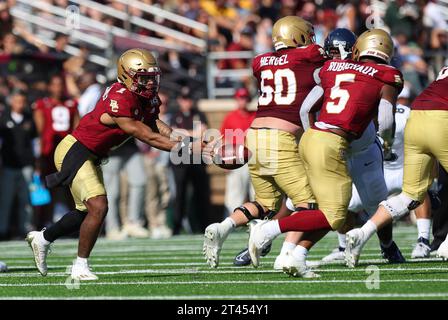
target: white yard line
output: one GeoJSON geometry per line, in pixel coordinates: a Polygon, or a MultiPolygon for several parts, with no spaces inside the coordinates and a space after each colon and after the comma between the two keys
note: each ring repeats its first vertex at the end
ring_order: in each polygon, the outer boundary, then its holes
{"type": "MultiPolygon", "coordinates": [[[[106,264],[91,262],[92,267],[97,268],[95,269],[102,268],[125,267],[134,267],[157,266],[177,267],[182,266],[198,266],[202,267],[206,266],[205,260],[204,262],[168,262],[164,263],[160,262],[152,263],[142,263],[106,264]]],[[[11,271],[15,268],[21,269],[25,268],[29,268],[31,270],[35,269],[33,262],[31,261],[25,261],[17,262],[11,261],[9,264],[11,271]]],[[[244,271],[245,267],[234,266],[232,262],[220,262],[220,270],[232,268],[233,269],[243,269],[244,271]],[[229,266],[227,267],[221,267],[223,266],[229,266]]],[[[410,261],[417,262],[442,262],[442,258],[427,258],[425,259],[414,259],[410,261]]],[[[361,263],[385,263],[386,260],[382,259],[372,259],[368,260],[360,260],[361,263]]],[[[341,260],[340,261],[336,261],[322,265],[323,266],[340,265],[346,263],[341,260]]],[[[54,265],[50,263],[49,266],[51,268],[64,268],[69,264],[56,264],[54,265]]],[[[273,264],[275,257],[271,258],[266,258],[261,261],[267,262],[269,259],[273,264]]],[[[318,262],[321,260],[310,260],[310,262],[318,262]]],[[[373,256],[379,256],[377,255],[370,255],[373,256]]],[[[54,262],[53,258],[51,262],[54,262]]],[[[107,261],[111,261],[108,258],[107,261]]],[[[189,259],[192,260],[196,260],[196,259],[189,259]]],[[[202,260],[204,259],[197,259],[202,260]]],[[[448,271],[448,264],[447,269],[448,271]]]]}
{"type": "Polygon", "coordinates": [[[448,298],[448,293],[434,292],[436,293],[411,293],[407,294],[397,293],[358,293],[324,294],[278,294],[256,295],[174,295],[136,296],[107,296],[81,297],[75,296],[69,297],[65,296],[55,297],[34,296],[30,297],[24,296],[0,297],[1,300],[28,300],[32,299],[37,300],[188,300],[192,299],[197,300],[214,299],[218,300],[225,299],[237,300],[250,299],[332,299],[383,298],[448,298]]]}
{"type": "MultiPolygon", "coordinates": [[[[307,284],[354,283],[366,283],[366,280],[317,280],[315,279],[301,280],[290,278],[290,280],[252,280],[230,281],[232,280],[224,281],[127,281],[119,282],[115,281],[109,282],[81,282],[79,286],[104,286],[143,285],[147,286],[156,285],[196,285],[219,284],[229,284],[233,285],[236,284],[240,285],[251,284],[307,284]]],[[[380,283],[393,283],[416,282],[414,283],[423,282],[448,282],[448,279],[437,279],[394,279],[380,280],[380,283]]],[[[66,283],[19,283],[17,284],[0,284],[0,287],[23,287],[62,286],[66,286],[66,283]]]]}
{"type": "MultiPolygon", "coordinates": [[[[249,268],[245,268],[225,267],[215,270],[210,269],[205,266],[202,268],[196,268],[192,266],[191,268],[152,269],[118,270],[120,271],[100,271],[96,272],[94,266],[94,272],[98,275],[112,275],[135,274],[174,274],[179,275],[194,274],[198,275],[205,274],[234,274],[238,273],[251,274],[274,273],[281,273],[281,271],[274,270],[272,269],[264,270],[249,268]]],[[[411,268],[395,267],[397,268],[380,267],[380,271],[396,272],[411,271],[418,271],[423,273],[426,271],[441,271],[448,272],[448,264],[447,267],[435,267],[415,268],[411,268]]],[[[353,269],[346,268],[324,269],[317,269],[317,273],[333,273],[337,272],[360,273],[358,272],[365,273],[366,269],[362,267],[360,267],[353,269]]],[[[0,278],[35,277],[41,277],[36,273],[5,273],[0,274],[0,278]]],[[[65,272],[56,272],[52,273],[51,270],[47,277],[51,278],[68,276],[65,272]]]]}

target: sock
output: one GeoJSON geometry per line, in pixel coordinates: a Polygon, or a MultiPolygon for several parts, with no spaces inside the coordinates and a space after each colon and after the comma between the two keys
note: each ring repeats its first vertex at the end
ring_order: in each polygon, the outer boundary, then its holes
{"type": "Polygon", "coordinates": [[[292,253],[292,256],[296,259],[297,259],[301,261],[305,261],[308,253],[308,250],[304,247],[299,245],[298,244],[292,253]]]}
{"type": "Polygon", "coordinates": [[[423,238],[429,240],[430,234],[431,223],[431,219],[417,219],[418,237],[419,238],[423,238]]]}
{"type": "Polygon", "coordinates": [[[308,231],[312,231],[322,229],[332,229],[322,211],[318,210],[304,210],[290,216],[283,218],[279,220],[279,226],[282,233],[290,231],[301,231],[305,232],[308,231]]]}
{"type": "Polygon", "coordinates": [[[337,232],[339,244],[339,248],[344,248],[345,250],[346,246],[346,235],[344,234],[340,234],[342,233],[337,232]]]}
{"type": "Polygon", "coordinates": [[[88,261],[87,258],[82,258],[78,256],[75,262],[75,264],[79,265],[86,266],[88,265],[88,261]]]}
{"type": "Polygon", "coordinates": [[[44,233],[38,233],[37,236],[39,239],[39,241],[45,245],[49,245],[51,242],[46,240],[43,234],[44,233]]]}
{"type": "Polygon", "coordinates": [[[87,214],[78,210],[73,210],[64,215],[62,218],[53,225],[45,230],[43,234],[44,239],[50,242],[54,242],[57,239],[62,236],[67,236],[79,230],[82,223],[86,215],[87,214]]]}
{"type": "Polygon", "coordinates": [[[363,231],[365,241],[367,241],[373,234],[377,232],[377,228],[375,224],[370,220],[368,220],[361,228],[362,233],[363,231]]]}
{"type": "Polygon", "coordinates": [[[263,230],[270,239],[273,239],[282,233],[279,226],[279,220],[272,220],[263,225],[262,228],[263,230]]]}
{"type": "Polygon", "coordinates": [[[394,240],[391,240],[387,243],[380,242],[381,246],[386,249],[390,247],[392,245],[393,241],[394,240]]]}
{"type": "Polygon", "coordinates": [[[286,255],[286,253],[291,251],[294,250],[297,245],[295,243],[287,242],[289,241],[284,241],[282,247],[280,254],[281,255],[286,255]]]}
{"type": "Polygon", "coordinates": [[[228,217],[225,220],[220,223],[220,224],[223,228],[225,235],[228,235],[236,226],[235,222],[232,218],[228,217]]]}

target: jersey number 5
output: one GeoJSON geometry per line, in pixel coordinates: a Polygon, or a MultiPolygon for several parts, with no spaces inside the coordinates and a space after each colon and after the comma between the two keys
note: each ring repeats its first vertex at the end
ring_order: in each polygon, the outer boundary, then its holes
{"type": "Polygon", "coordinates": [[[296,80],[294,72],[290,69],[278,69],[273,74],[272,70],[263,70],[260,75],[261,79],[260,89],[261,93],[258,102],[260,106],[265,106],[269,104],[273,101],[278,105],[288,105],[294,102],[295,98],[296,84],[296,80]],[[274,87],[265,84],[265,80],[274,79],[274,87]],[[286,92],[284,94],[283,79],[286,79],[286,92]]]}
{"type": "Polygon", "coordinates": [[[351,74],[347,73],[348,74],[340,74],[336,75],[335,81],[335,85],[331,88],[331,92],[330,97],[333,100],[338,99],[340,100],[336,103],[332,101],[327,102],[326,107],[327,112],[333,114],[337,114],[342,112],[345,108],[348,101],[350,97],[348,90],[340,88],[341,82],[355,82],[355,74],[351,74]]]}

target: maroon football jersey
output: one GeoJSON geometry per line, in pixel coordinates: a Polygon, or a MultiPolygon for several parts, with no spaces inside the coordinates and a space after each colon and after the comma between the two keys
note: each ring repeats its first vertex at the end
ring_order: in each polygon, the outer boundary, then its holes
{"type": "Polygon", "coordinates": [[[33,105],[33,110],[39,110],[42,112],[44,119],[44,124],[41,136],[41,154],[44,156],[51,156],[53,153],[58,143],[68,134],[73,130],[74,118],[78,113],[76,101],[71,99],[60,101],[48,97],[36,101],[33,105]]]}
{"type": "Polygon", "coordinates": [[[106,113],[114,117],[129,117],[147,123],[153,121],[158,118],[160,102],[158,95],[151,99],[145,99],[131,92],[122,84],[117,82],[106,89],[103,95],[96,104],[94,110],[84,116],[81,120],[77,128],[73,131],[73,136],[91,151],[97,155],[102,157],[107,156],[110,150],[124,143],[130,136],[117,126],[106,126],[99,121],[102,114],[106,113]]]}
{"type": "Polygon", "coordinates": [[[256,56],[252,62],[253,73],[257,80],[258,84],[259,94],[258,106],[256,117],[274,117],[282,119],[301,126],[299,113],[302,102],[311,90],[316,84],[316,79],[315,70],[322,66],[326,58],[324,51],[320,46],[313,44],[304,47],[284,49],[276,52],[271,52],[256,56]]]}
{"type": "Polygon", "coordinates": [[[324,91],[324,99],[318,121],[313,127],[317,129],[322,128],[319,124],[324,123],[332,126],[336,126],[358,137],[363,133],[369,123],[376,115],[378,111],[378,106],[381,99],[381,89],[386,84],[396,87],[400,92],[403,85],[403,78],[400,71],[391,66],[382,64],[377,64],[370,62],[357,62],[350,60],[332,60],[326,62],[320,71],[321,84],[324,91]]]}
{"type": "Polygon", "coordinates": [[[436,80],[429,85],[414,101],[411,107],[414,110],[448,110],[448,67],[444,67],[440,72],[436,80]]]}

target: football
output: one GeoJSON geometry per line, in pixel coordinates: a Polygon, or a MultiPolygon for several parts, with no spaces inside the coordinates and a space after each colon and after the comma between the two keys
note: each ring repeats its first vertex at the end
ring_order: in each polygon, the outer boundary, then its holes
{"type": "Polygon", "coordinates": [[[243,166],[248,162],[251,157],[251,153],[249,149],[247,149],[244,145],[238,144],[227,144],[221,146],[216,149],[212,160],[214,164],[224,169],[231,170],[237,169],[243,166]]]}

